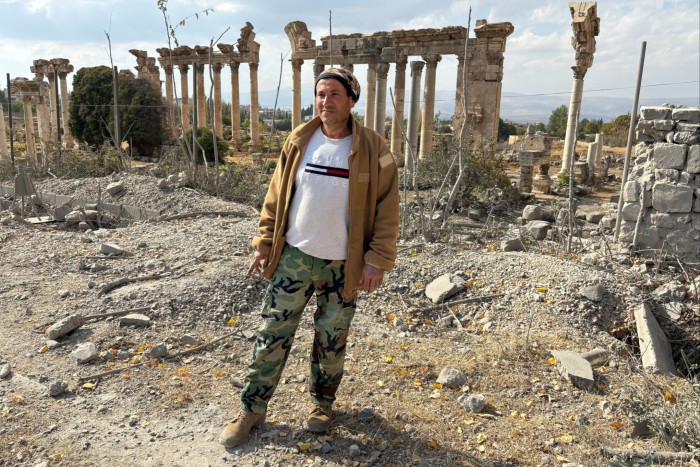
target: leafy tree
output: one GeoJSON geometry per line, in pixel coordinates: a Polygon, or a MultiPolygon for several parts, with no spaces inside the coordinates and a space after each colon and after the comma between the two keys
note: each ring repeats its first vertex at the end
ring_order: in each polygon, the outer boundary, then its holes
{"type": "MultiPolygon", "coordinates": [[[[197,149],[197,163],[202,163],[202,149],[203,149],[205,159],[209,162],[214,163],[214,140],[212,131],[205,127],[198,127],[196,137],[199,146],[197,149]]],[[[224,163],[224,157],[229,149],[229,143],[217,137],[216,140],[219,163],[224,163]]],[[[192,140],[192,131],[190,128],[185,134],[183,144],[185,144],[185,140],[189,145],[192,140]]]]}
{"type": "Polygon", "coordinates": [[[6,89],[0,89],[0,103],[5,103],[7,102],[6,95],[6,89]]]}
{"type": "Polygon", "coordinates": [[[620,115],[610,122],[602,125],[601,130],[605,135],[606,144],[613,146],[624,147],[627,145],[627,141],[631,116],[628,114],[620,115]]]}
{"type": "Polygon", "coordinates": [[[498,137],[499,141],[507,140],[509,136],[517,134],[517,128],[513,123],[509,122],[505,122],[503,119],[499,118],[498,137]]]}
{"type": "Polygon", "coordinates": [[[86,142],[91,145],[100,146],[111,137],[107,127],[113,120],[113,101],[112,68],[105,66],[80,68],[74,76],[72,96],[70,106],[70,118],[69,125],[71,133],[78,139],[86,142]]]}
{"type": "Polygon", "coordinates": [[[302,121],[305,117],[309,116],[312,116],[313,114],[313,105],[311,104],[310,103],[308,107],[302,107],[301,111],[301,115],[302,121]]]}
{"type": "Polygon", "coordinates": [[[547,131],[550,135],[559,137],[564,138],[566,134],[566,131],[568,119],[568,107],[565,105],[561,105],[552,111],[547,126],[547,131]]]}
{"type": "Polygon", "coordinates": [[[132,143],[132,150],[143,156],[149,156],[153,154],[154,150],[163,144],[165,133],[165,107],[159,92],[150,81],[136,78],[132,75],[127,77],[120,77],[119,90],[121,111],[120,116],[121,136],[132,143]]]}
{"type": "Polygon", "coordinates": [[[602,119],[596,120],[592,120],[584,119],[579,121],[579,126],[580,133],[590,135],[599,133],[601,127],[603,123],[602,119]]]}

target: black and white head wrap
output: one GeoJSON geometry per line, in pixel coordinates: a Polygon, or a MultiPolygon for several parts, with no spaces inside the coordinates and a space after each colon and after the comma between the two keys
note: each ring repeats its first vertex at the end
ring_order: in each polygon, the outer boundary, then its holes
{"type": "Polygon", "coordinates": [[[316,86],[319,81],[323,79],[334,79],[338,81],[343,85],[347,92],[354,102],[358,102],[360,95],[360,87],[359,83],[353,74],[349,70],[342,68],[330,68],[323,71],[316,79],[314,87],[314,95],[316,95],[316,86]]]}

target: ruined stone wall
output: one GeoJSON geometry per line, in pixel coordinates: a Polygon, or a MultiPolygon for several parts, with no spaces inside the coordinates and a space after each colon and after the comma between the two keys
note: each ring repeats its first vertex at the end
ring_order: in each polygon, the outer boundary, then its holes
{"type": "Polygon", "coordinates": [[[635,149],[636,159],[623,192],[622,223],[620,227],[620,240],[632,243],[636,226],[639,222],[637,245],[639,249],[657,249],[687,259],[697,260],[700,256],[700,108],[677,107],[664,105],[657,107],[641,107],[641,120],[637,124],[637,138],[640,142],[635,149]]]}

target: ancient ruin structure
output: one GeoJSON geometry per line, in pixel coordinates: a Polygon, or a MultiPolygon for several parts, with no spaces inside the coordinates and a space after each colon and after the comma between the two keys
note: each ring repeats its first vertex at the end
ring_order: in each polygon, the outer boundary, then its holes
{"type": "Polygon", "coordinates": [[[580,111],[582,97],[584,76],[593,63],[593,58],[596,48],[596,41],[595,37],[599,34],[600,20],[597,15],[597,2],[570,2],[569,7],[572,19],[573,36],[571,42],[575,52],[576,65],[572,67],[574,80],[571,94],[566,134],[563,153],[561,171],[568,172],[574,155],[576,138],[576,128],[580,111]]]}
{"type": "Polygon", "coordinates": [[[641,119],[638,123],[637,139],[642,142],[635,147],[636,160],[623,191],[622,221],[619,230],[619,239],[642,249],[660,250],[696,261],[700,258],[700,108],[661,106],[659,107],[641,107],[641,119]]]}
{"type": "Polygon", "coordinates": [[[228,64],[231,69],[231,114],[233,141],[238,140],[240,135],[240,123],[239,67],[241,63],[248,63],[250,70],[250,128],[251,148],[260,147],[259,122],[258,80],[257,76],[260,44],[256,42],[252,24],[247,22],[241,33],[234,50],[234,46],[229,44],[217,44],[219,51],[214,51],[209,47],[197,46],[193,48],[183,45],[174,49],[164,48],[157,49],[159,55],[158,61],[165,72],[165,80],[166,100],[172,122],[175,107],[173,87],[173,68],[178,67],[180,71],[180,100],[183,132],[192,127],[189,117],[189,97],[188,72],[191,66],[196,74],[197,92],[197,107],[195,111],[198,126],[207,126],[206,93],[204,82],[204,69],[210,67],[213,77],[214,90],[213,101],[213,128],[219,137],[223,136],[221,86],[221,69],[228,64]]]}
{"type": "Polygon", "coordinates": [[[44,81],[30,80],[26,78],[15,78],[11,83],[11,92],[22,100],[25,126],[25,134],[26,152],[28,156],[32,161],[36,162],[39,153],[36,148],[37,138],[41,148],[41,154],[46,154],[46,145],[50,138],[50,126],[48,105],[49,91],[49,84],[44,81]],[[38,128],[35,130],[33,110],[33,102],[36,102],[38,128]]]}
{"type": "Polygon", "coordinates": [[[536,132],[533,126],[529,124],[525,135],[517,137],[512,145],[512,151],[517,153],[520,166],[520,173],[519,190],[524,193],[535,192],[549,194],[552,185],[552,181],[548,174],[550,166],[551,150],[552,143],[556,138],[540,132],[536,132]],[[532,174],[536,170],[537,174],[532,174]]]}
{"type": "Polygon", "coordinates": [[[62,58],[55,58],[50,60],[39,59],[34,61],[30,69],[35,75],[35,81],[43,82],[44,78],[48,79],[49,99],[45,104],[50,107],[50,122],[49,129],[52,141],[58,142],[59,135],[58,130],[60,121],[61,135],[60,133],[61,140],[64,146],[69,147],[73,146],[73,139],[68,126],[69,118],[68,88],[67,85],[67,75],[73,72],[74,68],[68,59],[62,58]],[[58,116],[59,102],[59,95],[56,95],[56,78],[59,79],[60,108],[61,114],[58,116]]]}
{"type": "MultiPolygon", "coordinates": [[[[4,102],[0,102],[0,158],[6,158],[10,157],[8,147],[8,143],[6,133],[6,128],[3,108],[5,104],[4,102]]],[[[8,100],[8,114],[11,118],[12,113],[9,104],[9,98],[8,100]]]]}
{"type": "Polygon", "coordinates": [[[411,56],[421,60],[411,61],[412,88],[408,118],[408,138],[414,148],[420,147],[420,155],[424,156],[432,150],[432,133],[434,114],[436,72],[443,55],[456,55],[458,63],[455,101],[454,128],[459,128],[464,117],[460,103],[464,92],[463,71],[467,67],[468,100],[466,107],[477,138],[495,139],[497,135],[500,109],[501,84],[503,73],[503,56],[507,37],[515,30],[510,22],[489,24],[484,20],[478,20],[474,29],[476,39],[469,39],[469,52],[465,58],[466,28],[457,26],[438,29],[404,30],[376,33],[368,35],[352,34],[323,37],[318,45],[302,21],[290,22],[285,28],[292,47],[293,96],[292,127],[301,124],[301,68],[305,60],[314,60],[314,77],[319,76],[327,65],[342,66],[352,70],[356,64],[368,64],[366,83],[363,90],[365,102],[365,125],[383,134],[385,122],[387,91],[387,74],[392,63],[395,68],[394,97],[396,108],[392,122],[391,149],[399,160],[403,154],[401,128],[404,114],[405,70],[411,56]],[[418,146],[419,92],[423,67],[427,69],[424,87],[420,146],[418,146]]]}

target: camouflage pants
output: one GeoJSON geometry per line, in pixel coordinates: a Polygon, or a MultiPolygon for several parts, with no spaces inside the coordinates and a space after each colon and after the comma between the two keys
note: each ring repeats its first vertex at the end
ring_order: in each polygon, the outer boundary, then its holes
{"type": "Polygon", "coordinates": [[[263,323],[259,329],[241,398],[243,409],[252,412],[264,412],[276,388],[287,360],[302,313],[312,295],[316,293],[317,307],[314,317],[314,337],[310,360],[310,371],[309,390],[312,401],[317,404],[332,405],[343,374],[347,336],[355,311],[355,300],[347,302],[341,297],[345,276],[345,260],[330,261],[312,257],[289,245],[285,245],[279,264],[269,285],[262,306],[263,323]]]}

